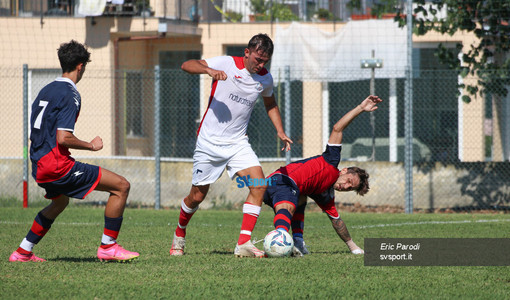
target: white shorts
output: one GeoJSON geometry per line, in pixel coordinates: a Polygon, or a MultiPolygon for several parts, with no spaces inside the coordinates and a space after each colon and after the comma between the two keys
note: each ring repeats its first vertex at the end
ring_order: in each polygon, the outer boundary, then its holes
{"type": "Polygon", "coordinates": [[[233,179],[237,172],[255,166],[261,166],[257,156],[251,147],[248,141],[248,137],[235,144],[227,145],[215,145],[199,137],[196,146],[193,157],[194,161],[193,167],[192,184],[198,186],[214,183],[218,179],[219,179],[226,167],[230,179],[233,179]]]}

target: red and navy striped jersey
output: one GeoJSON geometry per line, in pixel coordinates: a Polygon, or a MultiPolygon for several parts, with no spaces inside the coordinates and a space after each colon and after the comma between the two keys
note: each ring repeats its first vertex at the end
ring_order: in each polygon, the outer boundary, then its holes
{"type": "Polygon", "coordinates": [[[74,160],[70,155],[69,149],[57,143],[57,130],[63,130],[74,132],[74,128],[81,108],[81,98],[73,81],[67,78],[60,77],[43,88],[39,93],[32,105],[32,109],[30,122],[31,126],[30,141],[31,139],[30,156],[32,163],[32,175],[38,183],[41,183],[54,181],[66,175],[74,165],[74,160]]]}
{"type": "Polygon", "coordinates": [[[301,195],[321,194],[329,189],[336,181],[339,175],[338,165],[340,161],[341,145],[330,145],[328,144],[325,151],[320,155],[291,163],[277,170],[272,174],[280,173],[290,177],[296,184],[299,189],[301,195]]]}

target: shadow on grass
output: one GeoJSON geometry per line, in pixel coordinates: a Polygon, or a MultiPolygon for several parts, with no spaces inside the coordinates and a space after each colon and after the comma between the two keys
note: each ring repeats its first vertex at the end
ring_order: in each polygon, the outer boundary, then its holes
{"type": "Polygon", "coordinates": [[[330,255],[335,254],[351,254],[351,252],[347,250],[342,251],[336,250],[338,251],[313,251],[309,253],[314,254],[326,254],[330,255]]]}
{"type": "Polygon", "coordinates": [[[233,252],[231,251],[224,251],[214,250],[209,253],[213,254],[226,255],[233,255],[233,252]]]}
{"type": "Polygon", "coordinates": [[[46,260],[48,261],[52,261],[59,262],[57,261],[64,262],[75,262],[84,263],[82,262],[88,263],[92,262],[96,263],[100,263],[100,261],[95,257],[85,257],[87,258],[79,257],[56,257],[58,258],[48,259],[46,260]]]}

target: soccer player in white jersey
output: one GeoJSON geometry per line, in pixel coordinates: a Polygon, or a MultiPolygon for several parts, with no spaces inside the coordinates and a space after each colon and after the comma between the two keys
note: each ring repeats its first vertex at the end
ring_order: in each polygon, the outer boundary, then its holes
{"type": "MultiPolygon", "coordinates": [[[[276,130],[278,136],[285,144],[284,149],[288,151],[292,142],[283,129],[280,113],[273,94],[273,78],[264,66],[271,58],[273,51],[273,43],[266,34],[259,34],[251,37],[243,57],[221,56],[203,60],[189,60],[183,63],[181,69],[191,74],[207,74],[213,79],[208,108],[202,120],[198,131],[194,158],[192,185],[190,192],[182,201],[178,225],[174,233],[170,255],[184,255],[186,228],[192,216],[206,196],[210,185],[218,179],[226,168],[231,180],[236,176],[248,176],[254,179],[264,180],[264,175],[257,157],[250,145],[246,133],[250,117],[257,99],[262,96],[267,113],[276,130]]],[[[262,257],[266,254],[251,243],[251,234],[259,216],[266,186],[250,186],[248,196],[243,206],[243,218],[240,235],[233,254],[238,257],[262,257]]]]}

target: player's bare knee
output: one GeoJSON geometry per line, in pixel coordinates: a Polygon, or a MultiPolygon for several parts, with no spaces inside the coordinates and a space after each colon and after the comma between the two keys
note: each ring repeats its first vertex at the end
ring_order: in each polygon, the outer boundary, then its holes
{"type": "Polygon", "coordinates": [[[284,209],[288,211],[292,214],[294,214],[295,210],[295,206],[292,205],[287,203],[282,203],[275,206],[275,211],[277,212],[282,209],[284,209]]]}
{"type": "Polygon", "coordinates": [[[123,177],[122,176],[119,185],[119,190],[121,193],[122,194],[127,196],[129,194],[130,188],[130,182],[126,179],[123,177]]]}
{"type": "Polygon", "coordinates": [[[263,185],[259,185],[261,186],[250,186],[249,188],[250,194],[257,195],[263,195],[265,192],[267,188],[267,186],[263,185]]]}
{"type": "Polygon", "coordinates": [[[196,205],[198,205],[205,199],[205,195],[201,193],[191,193],[188,195],[188,199],[190,203],[190,204],[192,207],[196,207],[196,205]]]}

